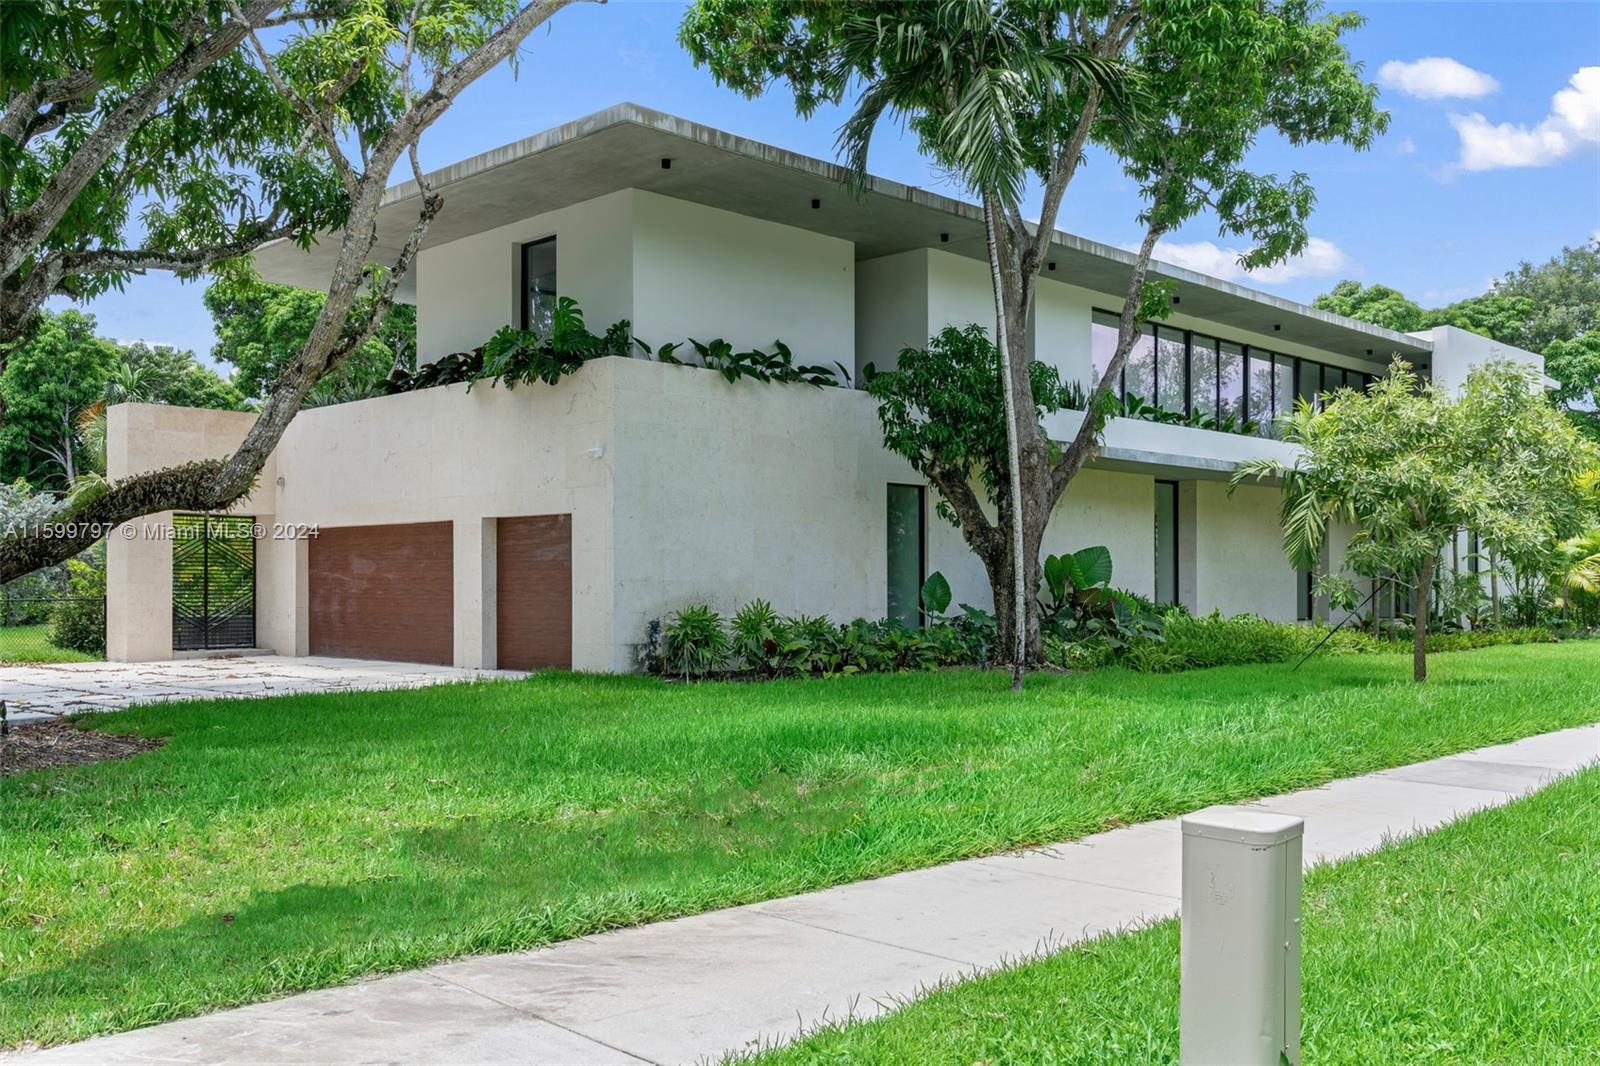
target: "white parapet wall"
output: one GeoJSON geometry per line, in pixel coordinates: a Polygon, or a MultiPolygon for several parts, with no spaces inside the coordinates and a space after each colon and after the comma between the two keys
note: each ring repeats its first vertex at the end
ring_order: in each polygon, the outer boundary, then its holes
{"type": "MultiPolygon", "coordinates": [[[[250,497],[234,508],[267,528],[257,547],[257,645],[288,655],[308,652],[308,542],[275,538],[272,529],[442,522],[453,523],[454,662],[463,666],[495,666],[495,519],[511,515],[572,515],[572,663],[579,670],[631,671],[650,622],[695,601],[729,612],[759,596],[783,612],[881,619],[887,610],[887,486],[921,482],[907,462],[883,449],[873,398],[856,390],[726,380],[713,370],[607,357],[553,386],[450,386],[302,411],[292,423],[250,497]]],[[[1117,420],[1107,437],[1127,459],[1079,474],[1046,533],[1046,553],[1105,543],[1113,552],[1116,585],[1149,595],[1154,586],[1154,482],[1159,477],[1181,481],[1192,510],[1186,603],[1293,619],[1296,605],[1294,576],[1277,547],[1276,489],[1250,486],[1228,499],[1217,469],[1240,448],[1283,447],[1275,442],[1117,420]],[[1190,468],[1151,466],[1169,449],[1218,453],[1189,456],[1190,468]]],[[[109,650],[117,660],[171,657],[171,542],[118,537],[110,551],[109,650]]],[[[230,452],[250,427],[253,415],[125,404],[111,411],[112,476],[230,452]]],[[[957,602],[990,605],[987,576],[957,531],[938,517],[930,498],[925,535],[927,569],[949,577],[957,602]]]]}

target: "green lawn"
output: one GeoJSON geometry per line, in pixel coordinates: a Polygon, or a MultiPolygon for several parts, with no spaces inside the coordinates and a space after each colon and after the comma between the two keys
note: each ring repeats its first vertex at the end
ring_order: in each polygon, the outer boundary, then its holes
{"type": "Polygon", "coordinates": [[[47,624],[0,626],[0,663],[11,663],[15,664],[92,661],[101,657],[55,646],[49,641],[47,624]]]}
{"type": "Polygon", "coordinates": [[[167,746],[133,760],[0,780],[0,1046],[64,1041],[465,953],[514,949],[614,926],[796,892],[1268,793],[1600,719],[1600,677],[1593,643],[1501,648],[1437,657],[1427,686],[1412,685],[1404,656],[1368,655],[1316,660],[1297,673],[1282,664],[1152,676],[1109,670],[1078,676],[1036,675],[1019,699],[1002,673],[957,672],[766,684],[671,685],[652,679],[567,675],[400,692],[178,704],[93,718],[94,727],[170,736],[167,746]]]}
{"type": "MultiPolygon", "coordinates": [[[[1592,769],[1505,808],[1480,813],[1444,829],[1309,873],[1303,896],[1303,1062],[1316,1064],[1429,1063],[1593,1063],[1600,1060],[1600,771],[1592,769]]],[[[827,1031],[759,1059],[761,1066],[846,1063],[1174,1063],[1178,1062],[1179,939],[1176,918],[1132,933],[1105,938],[1019,968],[944,989],[884,1019],[827,1031]]]]}

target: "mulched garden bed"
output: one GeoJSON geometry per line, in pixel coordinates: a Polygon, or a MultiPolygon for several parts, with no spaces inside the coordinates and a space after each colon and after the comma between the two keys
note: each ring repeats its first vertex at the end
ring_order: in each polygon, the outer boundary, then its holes
{"type": "Polygon", "coordinates": [[[11,726],[9,735],[0,739],[0,777],[33,770],[73,766],[130,757],[161,746],[163,739],[128,735],[119,735],[80,729],[68,721],[51,721],[11,726]]]}

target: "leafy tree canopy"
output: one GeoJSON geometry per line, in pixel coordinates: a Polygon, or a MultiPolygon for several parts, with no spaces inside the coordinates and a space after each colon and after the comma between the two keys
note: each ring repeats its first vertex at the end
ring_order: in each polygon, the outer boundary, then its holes
{"type": "Polygon", "coordinates": [[[121,364],[113,367],[106,382],[105,398],[109,403],[124,399],[181,406],[225,410],[242,410],[247,408],[247,398],[231,383],[209,367],[202,364],[192,351],[165,345],[150,345],[142,341],[121,347],[121,364]]]}
{"type": "MultiPolygon", "coordinates": [[[[1332,522],[1345,522],[1357,527],[1347,547],[1343,564],[1369,578],[1397,572],[1418,589],[1428,589],[1439,554],[1460,529],[1477,530],[1484,542],[1515,563],[1532,564],[1593,521],[1593,505],[1581,482],[1600,457],[1546,398],[1526,368],[1512,363],[1491,363],[1472,371],[1459,398],[1420,380],[1398,359],[1389,374],[1364,391],[1342,390],[1320,411],[1303,403],[1285,423],[1285,439],[1304,448],[1293,466],[1266,459],[1240,465],[1232,484],[1254,477],[1280,477],[1284,488],[1282,516],[1285,554],[1301,569],[1315,569],[1332,522]]],[[[1426,610],[1417,612],[1417,678],[1425,677],[1426,610]]]]}
{"type": "Polygon", "coordinates": [[[1423,328],[1427,313],[1423,308],[1396,290],[1380,284],[1365,286],[1352,279],[1341,280],[1330,292],[1317,296],[1312,302],[1313,307],[1375,324],[1401,332],[1412,332],[1423,328]]]}
{"type": "Polygon", "coordinates": [[[99,401],[109,372],[120,355],[114,343],[96,335],[94,317],[73,310],[39,315],[30,339],[12,352],[0,380],[0,396],[4,402],[4,414],[0,424],[0,478],[7,482],[23,479],[38,487],[66,489],[90,460],[78,433],[78,417],[84,409],[99,401]]]}
{"type": "MultiPolygon", "coordinates": [[[[945,326],[924,348],[908,348],[899,354],[896,369],[864,374],[866,389],[876,400],[886,448],[906,458],[917,471],[940,482],[975,479],[983,486],[990,507],[1004,510],[1007,450],[999,353],[982,326],[971,324],[964,327],[945,326]]],[[[1038,418],[1084,403],[1082,388],[1062,381],[1055,367],[1035,360],[1028,368],[1038,418]]],[[[937,506],[941,516],[960,528],[962,518],[943,498],[937,506]]]]}
{"type": "MultiPolygon", "coordinates": [[[[213,318],[218,340],[211,353],[214,359],[234,365],[233,386],[246,396],[260,397],[306,343],[327,299],[324,292],[266,283],[232,273],[217,280],[206,290],[204,301],[213,318]]],[[[395,368],[414,370],[416,314],[413,305],[394,304],[383,317],[377,331],[315,386],[305,401],[310,405],[337,402],[370,396],[395,368]]]]}
{"type": "Polygon", "coordinates": [[[1441,325],[1453,325],[1545,356],[1547,374],[1559,384],[1554,398],[1568,409],[1576,425],[1600,426],[1591,409],[1600,392],[1600,289],[1600,239],[1583,244],[1568,247],[1541,265],[1525,261],[1494,283],[1490,291],[1435,309],[1424,309],[1392,288],[1344,280],[1313,301],[1313,306],[1405,332],[1441,325]]]}

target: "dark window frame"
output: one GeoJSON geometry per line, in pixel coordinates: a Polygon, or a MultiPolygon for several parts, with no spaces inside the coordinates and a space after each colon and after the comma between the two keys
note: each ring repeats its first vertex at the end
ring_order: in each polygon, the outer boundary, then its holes
{"type": "MultiPolygon", "coordinates": [[[[889,509],[888,502],[891,490],[895,488],[908,488],[916,490],[917,506],[917,523],[918,563],[916,614],[919,628],[928,625],[928,616],[921,599],[921,590],[928,577],[928,486],[921,483],[887,482],[885,494],[885,515],[887,519],[889,509]]],[[[885,574],[886,604],[886,616],[887,612],[888,561],[887,554],[888,531],[886,528],[886,570],[885,574]]]]}
{"type": "MultiPolygon", "coordinates": [[[[518,247],[518,328],[527,331],[530,327],[529,271],[528,266],[530,250],[542,245],[555,243],[559,235],[553,233],[544,237],[520,243],[518,247]]],[[[559,259],[557,273],[559,279],[559,259]]]]}
{"type": "MultiPolygon", "coordinates": [[[[1172,605],[1181,604],[1182,564],[1181,540],[1182,528],[1180,482],[1174,479],[1155,478],[1154,483],[1158,491],[1164,486],[1170,487],[1171,497],[1171,517],[1173,598],[1168,602],[1172,605]]],[[[1160,559],[1157,551],[1155,576],[1159,583],[1160,571],[1160,559]]],[[[1160,605],[1163,601],[1159,600],[1159,589],[1152,588],[1157,595],[1152,597],[1160,605]]]]}

